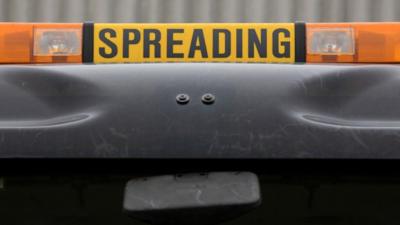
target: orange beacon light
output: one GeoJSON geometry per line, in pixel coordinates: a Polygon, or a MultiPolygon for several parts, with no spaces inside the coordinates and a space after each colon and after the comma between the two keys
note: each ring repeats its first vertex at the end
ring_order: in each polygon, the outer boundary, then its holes
{"type": "Polygon", "coordinates": [[[37,23],[0,23],[0,63],[78,63],[82,62],[82,24],[75,24],[37,23]]]}

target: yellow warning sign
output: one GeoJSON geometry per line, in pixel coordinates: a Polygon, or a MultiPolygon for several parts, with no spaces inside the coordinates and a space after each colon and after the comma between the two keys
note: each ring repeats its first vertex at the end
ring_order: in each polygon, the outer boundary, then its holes
{"type": "Polygon", "coordinates": [[[293,23],[228,23],[202,24],[198,23],[172,24],[117,24],[95,23],[94,28],[94,63],[121,63],[144,62],[259,62],[282,63],[291,63],[295,61],[295,32],[293,23]]]}

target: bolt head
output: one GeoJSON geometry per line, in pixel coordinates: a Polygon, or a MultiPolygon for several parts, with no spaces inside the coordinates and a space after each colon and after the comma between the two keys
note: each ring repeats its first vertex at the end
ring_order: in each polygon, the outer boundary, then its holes
{"type": "Polygon", "coordinates": [[[211,104],[215,102],[215,96],[213,94],[207,93],[203,95],[202,98],[202,102],[205,104],[211,104]]]}
{"type": "Polygon", "coordinates": [[[187,104],[190,100],[190,99],[189,95],[185,94],[179,94],[176,96],[176,100],[178,104],[187,104]]]}

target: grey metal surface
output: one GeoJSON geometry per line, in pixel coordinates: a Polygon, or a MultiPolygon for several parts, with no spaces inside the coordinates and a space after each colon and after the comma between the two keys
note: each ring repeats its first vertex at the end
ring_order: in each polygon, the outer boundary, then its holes
{"type": "Polygon", "coordinates": [[[26,21],[49,22],[79,22],[87,20],[92,20],[96,22],[288,22],[302,20],[307,22],[340,21],[393,21],[400,20],[400,1],[396,0],[0,0],[0,21],[26,21]]]}
{"type": "Polygon", "coordinates": [[[215,173],[172,175],[168,175],[133,179],[128,182],[125,188],[123,210],[128,216],[150,224],[171,225],[215,225],[225,221],[232,220],[254,209],[261,204],[261,198],[260,187],[257,175],[250,172],[213,172],[215,173]]]}
{"type": "Polygon", "coordinates": [[[138,178],[129,181],[126,187],[125,192],[124,206],[126,211],[133,212],[142,212],[146,210],[162,210],[179,209],[224,206],[229,206],[234,205],[259,203],[261,199],[257,175],[249,172],[217,172],[206,174],[188,174],[176,176],[168,175],[154,177],[138,178]]]}

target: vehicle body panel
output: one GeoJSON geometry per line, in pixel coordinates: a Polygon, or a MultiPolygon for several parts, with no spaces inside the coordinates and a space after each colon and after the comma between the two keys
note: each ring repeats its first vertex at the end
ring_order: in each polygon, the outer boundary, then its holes
{"type": "Polygon", "coordinates": [[[304,65],[209,63],[180,63],[158,64],[147,63],[143,64],[76,65],[44,65],[24,66],[12,65],[0,67],[0,158],[124,158],[147,159],[161,158],[224,159],[339,159],[389,159],[400,158],[400,67],[393,65],[304,65]],[[212,93],[216,98],[214,104],[203,104],[200,97],[206,93],[212,93]],[[182,93],[190,95],[190,103],[182,105],[176,102],[176,96],[182,93]]]}

